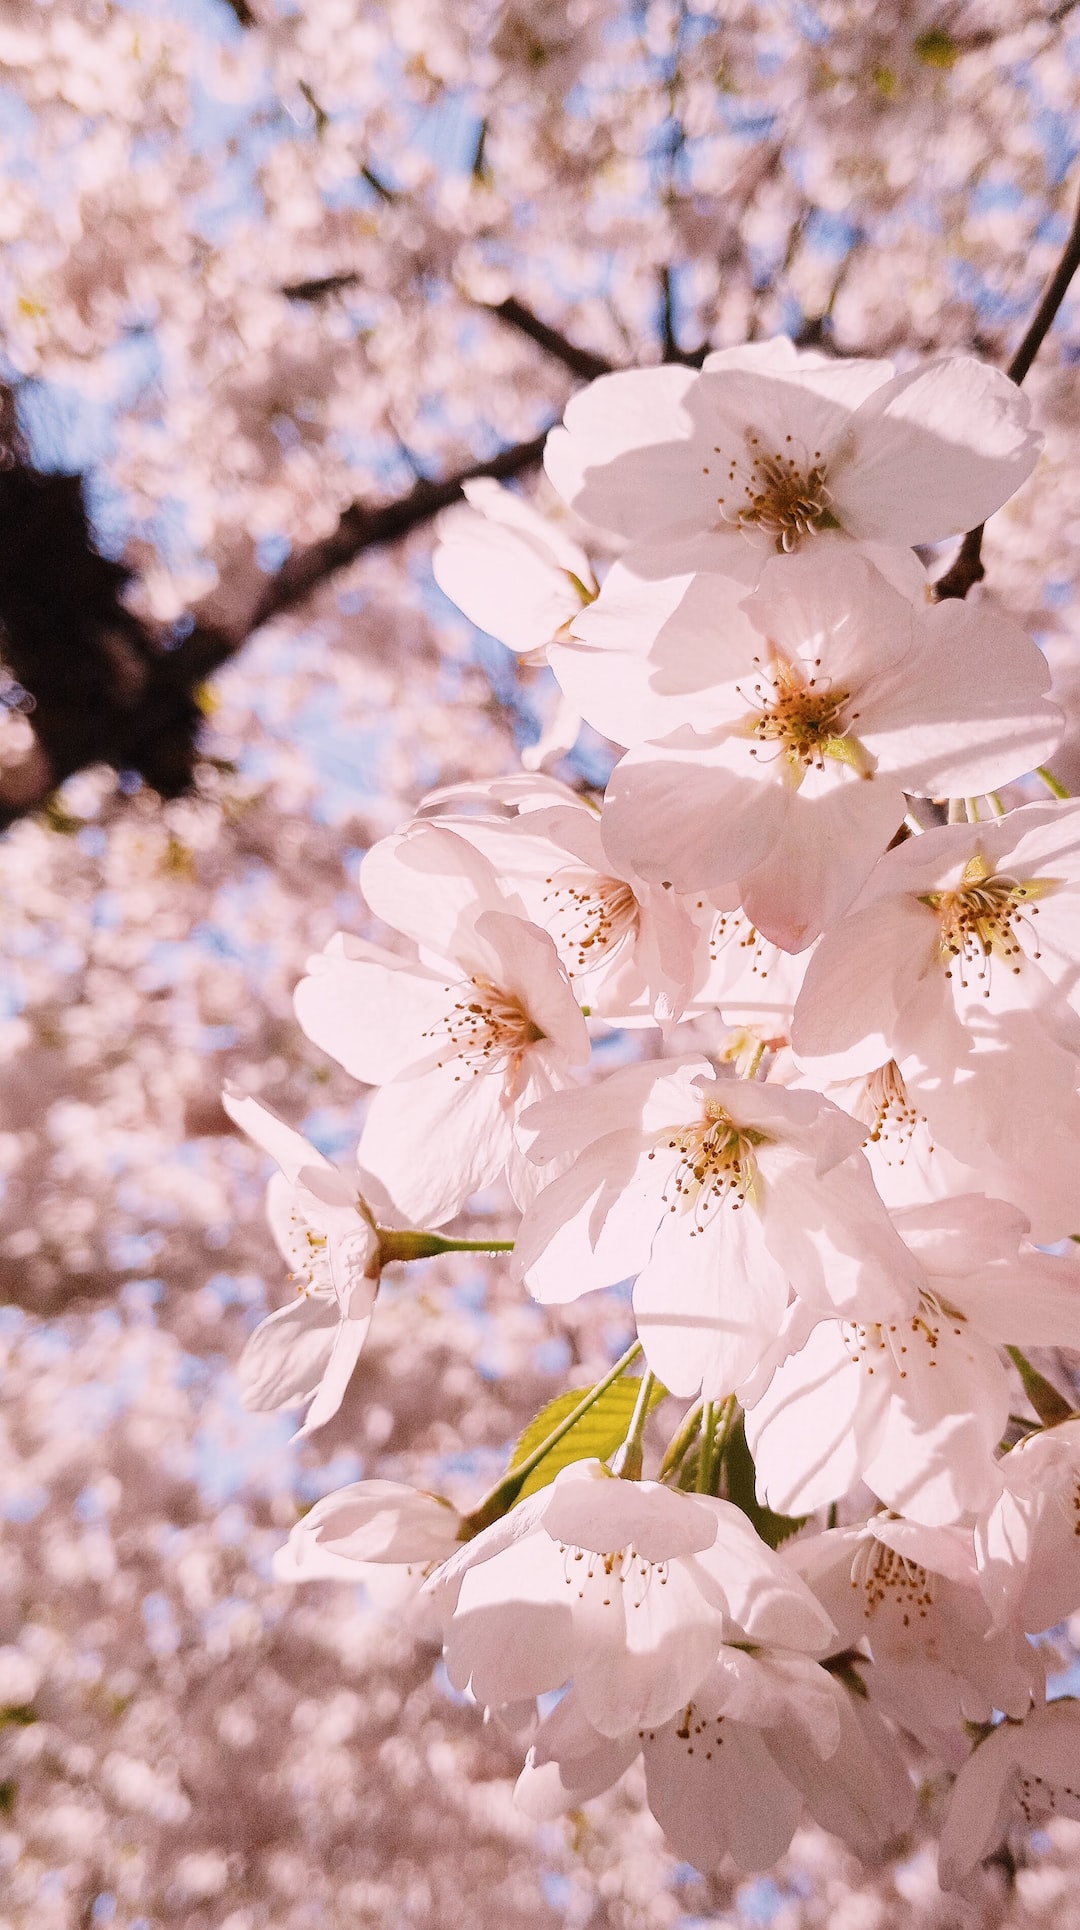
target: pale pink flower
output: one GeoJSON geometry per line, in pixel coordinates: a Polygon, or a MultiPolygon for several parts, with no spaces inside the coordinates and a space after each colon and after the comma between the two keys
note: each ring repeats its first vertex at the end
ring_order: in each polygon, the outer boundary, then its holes
{"type": "MultiPolygon", "coordinates": [[[[695,910],[699,931],[691,997],[687,1003],[687,1015],[710,1009],[718,1010],[729,1028],[747,1027],[764,1039],[785,1040],[789,1037],[795,1005],[811,952],[795,955],[785,951],[760,934],[740,906],[737,886],[682,900],[695,910]]],[[[845,1100],[837,1095],[836,1103],[845,1106],[845,1100]]]]}
{"type": "Polygon", "coordinates": [[[1011,1833],[1024,1838],[1029,1830],[1057,1816],[1080,1818],[1080,1706],[1069,1699],[1038,1707],[1023,1724],[1006,1720],[977,1745],[960,1771],[953,1788],[939,1846],[939,1880],[945,1889],[955,1888],[1011,1833]]]}
{"type": "Polygon", "coordinates": [[[644,1759],[648,1804],[676,1853],[703,1872],[717,1871],[729,1855],[741,1870],[766,1870],[786,1850],[800,1816],[800,1788],[785,1772],[790,1753],[806,1758],[818,1783],[829,1777],[841,1732],[832,1679],[807,1656],[755,1646],[754,1652],[727,1646],[682,1707],[665,1721],[638,1725],[616,1740],[605,1737],[588,1721],[578,1688],[571,1688],[541,1725],[514,1793],[518,1804],[537,1820],[550,1820],[608,1789],[640,1754],[644,1759]]]}
{"type": "Polygon", "coordinates": [[[445,1663],[452,1683],[492,1707],[560,1688],[571,1676],[584,1716],[600,1735],[613,1739],[669,1721],[694,1695],[731,1640],[816,1654],[831,1640],[832,1624],[801,1579],[759,1540],[743,1513],[722,1500],[680,1493],[657,1483],[621,1481],[596,1461],[581,1461],[561,1471],[552,1485],[531,1496],[456,1552],[426,1585],[445,1619],[445,1663]]]}
{"type": "Polygon", "coordinates": [[[761,1493],[780,1513],[803,1514],[845,1496],[860,1479],[889,1507],[929,1526],[949,1523],[990,1508],[1001,1492],[1004,1467],[996,1455],[1009,1415],[1011,1379],[1002,1351],[1003,1344],[1080,1346],[1080,1267],[1071,1255],[1058,1259],[1021,1243],[1028,1225],[1016,1208],[976,1195],[895,1212],[894,1223],[925,1269],[927,1278],[916,1308],[904,1319],[878,1324],[821,1320],[801,1305],[791,1310],[779,1347],[794,1347],[747,1414],[747,1437],[754,1454],[761,1493]]]}
{"type": "Polygon", "coordinates": [[[585,519],[635,542],[657,544],[660,560],[648,573],[669,573],[665,552],[678,545],[678,568],[727,570],[746,577],[771,549],[793,550],[822,528],[839,527],[854,540],[907,545],[938,541],[979,524],[1014,493],[1033,468],[1042,440],[1028,428],[1028,400],[1000,371],[967,356],[949,356],[897,375],[888,362],[831,358],[778,339],[712,353],[700,372],[671,366],[604,376],[571,399],[563,428],[549,436],[545,467],[559,492],[585,519]]]}
{"type": "Polygon", "coordinates": [[[806,946],[848,908],[904,818],[907,795],[980,794],[1035,767],[1051,753],[1060,737],[1061,715],[1046,698],[1049,670],[1037,646],[1005,615],[959,602],[912,604],[861,556],[841,553],[835,538],[805,556],[766,563],[757,594],[730,610],[732,584],[704,574],[676,581],[684,592],[658,631],[633,579],[625,572],[608,608],[608,586],[578,627],[586,639],[615,634],[618,650],[578,647],[573,701],[598,728],[634,725],[633,747],[612,773],[603,812],[604,845],[617,865],[680,891],[708,890],[735,880],[747,917],[766,937],[794,952],[806,946]],[[602,700],[609,680],[614,688],[615,718],[602,700]],[[597,695],[583,688],[582,665],[590,669],[597,695]]]}
{"type": "Polygon", "coordinates": [[[514,1127],[522,1110],[568,1081],[568,1067],[585,1063],[589,1050],[587,1028],[551,938],[522,916],[520,903],[502,894],[490,863],[464,839],[435,824],[423,823],[372,848],[362,867],[361,884],[371,910],[421,948],[411,961],[341,935],[313,960],[296,993],[296,1011],[306,1034],[358,1078],[380,1086],[370,1105],[357,1156],[386,1192],[395,1216],[413,1225],[438,1225],[459,1211],[473,1192],[496,1181],[504,1171],[518,1200],[537,1187],[535,1169],[520,1155],[514,1127]]]}
{"type": "Polygon", "coordinates": [[[343,1174],[310,1143],[256,1101],[226,1090],[221,1101],[227,1113],[280,1167],[267,1186],[267,1212],[271,1230],[297,1288],[297,1297],[261,1322],[246,1343],[237,1368],[244,1405],[259,1412],[311,1402],[300,1435],[307,1435],[336,1415],[367,1336],[380,1278],[379,1239],[371,1211],[359,1189],[365,1176],[343,1174]]]}
{"type": "Polygon", "coordinates": [[[275,1580],[289,1582],[330,1579],[364,1585],[377,1608],[388,1614],[405,1614],[414,1633],[438,1631],[430,1599],[418,1600],[424,1581],[454,1550],[460,1540],[461,1518],[446,1500],[394,1481],[377,1479],[357,1482],[321,1498],[293,1528],[286,1543],[275,1553],[272,1564],[275,1580]]]}
{"type": "Polygon", "coordinates": [[[947,826],[910,839],[882,857],[852,912],[823,937],[808,967],[792,1026],[792,1049],[808,1077],[817,1082],[856,1078],[897,1066],[909,1108],[927,1118],[932,1135],[975,1171],[984,1171],[987,1190],[1016,1203],[1029,1217],[1037,1240],[1054,1240],[1072,1231],[1078,1221],[1074,1147],[1080,1137],[1080,1101],[1076,1093],[1080,1041],[1080,808],[1070,803],[1029,806],[989,823],[947,826]]]}
{"type": "Polygon", "coordinates": [[[489,479],[480,477],[462,485],[467,502],[443,513],[438,522],[438,540],[432,558],[432,571],[439,586],[475,625],[520,654],[543,656],[547,646],[597,593],[589,557],[554,520],[542,516],[525,498],[489,479]]]}
{"type": "Polygon", "coordinates": [[[971,1529],[958,1526],[930,1527],[881,1512],[864,1524],[798,1539],[785,1549],[785,1557],[810,1585],[838,1628],[838,1651],[851,1651],[872,1705],[931,1749],[941,1746],[943,1734],[965,1721],[989,1721],[995,1709],[1021,1720],[1044,1681],[1041,1660],[1017,1627],[994,1631],[979,1591],[971,1529]],[[858,1661],[865,1653],[873,1663],[868,1669],[858,1661]]]}
{"type": "Polygon", "coordinates": [[[1013,1617],[1029,1632],[1039,1632],[1057,1623],[1080,1607],[1080,1421],[1078,1417],[1017,1442],[1001,1463],[1002,1493],[975,1530],[981,1584],[997,1625],[1013,1617]]]}
{"type": "MultiPolygon", "coordinates": [[[[532,921],[549,932],[583,1006],[613,1023],[644,1024],[680,1016],[690,992],[699,937],[691,909],[678,895],[618,870],[604,851],[599,813],[568,787],[549,783],[541,790],[521,789],[517,813],[494,814],[491,797],[484,815],[440,811],[437,821],[469,841],[490,860],[504,889],[516,895],[532,921]]],[[[506,784],[495,784],[493,792],[504,795],[506,784]]]]}
{"type": "Polygon", "coordinates": [[[557,1095],[525,1120],[535,1161],[574,1160],[567,1171],[551,1181],[523,1217],[514,1257],[514,1269],[542,1302],[562,1302],[636,1274],[634,1314],[650,1366],[674,1393],[721,1398],[751,1374],[779,1329],[792,1290],[822,1314],[843,1312],[856,1319],[903,1319],[915,1306],[923,1272],[888,1220],[859,1147],[861,1128],[818,1095],[717,1075],[710,1063],[696,1058],[631,1066],[586,1091],[557,1095]]]}

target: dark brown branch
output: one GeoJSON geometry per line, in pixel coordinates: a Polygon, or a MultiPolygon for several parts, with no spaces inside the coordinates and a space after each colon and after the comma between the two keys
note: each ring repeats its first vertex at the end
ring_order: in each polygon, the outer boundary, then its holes
{"type": "Polygon", "coordinates": [[[330,576],[370,548],[398,541],[460,499],[463,483],[483,476],[505,481],[522,474],[541,463],[548,430],[533,439],[499,452],[493,458],[472,464],[441,481],[421,480],[403,497],[377,508],[356,502],[344,511],[333,533],[290,556],[269,581],[257,605],[250,626],[251,630],[300,602],[330,576]]]}
{"type": "Polygon", "coordinates": [[[138,773],[164,796],[175,796],[189,787],[196,755],[195,736],[201,719],[196,686],[229,655],[229,642],[208,629],[194,633],[177,652],[126,608],[121,597],[130,573],[98,552],[89,533],[80,477],[40,474],[17,455],[0,476],[0,644],[9,678],[8,699],[30,715],[36,743],[25,763],[5,769],[0,787],[0,823],[38,807],[57,784],[77,770],[102,761],[138,773]]]}
{"type": "MultiPolygon", "coordinates": [[[[1010,379],[1018,385],[1022,384],[1055,320],[1070,285],[1080,266],[1080,205],[1078,205],[1072,228],[1057,266],[1047,285],[1034,316],[1006,371],[1010,379]]],[[[981,554],[984,526],[979,526],[964,537],[959,553],[951,566],[933,586],[936,600],[964,599],[971,588],[986,576],[981,554]]]]}
{"type": "Polygon", "coordinates": [[[175,647],[128,611],[119,598],[128,573],[96,553],[87,528],[80,477],[43,477],[19,463],[0,476],[0,619],[4,663],[28,697],[36,743],[25,763],[7,768],[0,778],[0,829],[44,806],[55,788],[80,769],[100,763],[138,774],[165,797],[188,789],[198,755],[199,685],[231,658],[262,623],[295,606],[330,577],[368,549],[399,541],[460,498],[463,483],[482,476],[506,481],[537,466],[542,458],[547,431],[437,482],[421,478],[406,495],[385,505],[352,504],[329,537],[294,553],[268,581],[245,621],[228,630],[200,622],[175,647]]]}
{"type": "Polygon", "coordinates": [[[573,374],[587,381],[612,371],[613,365],[604,357],[572,343],[557,330],[545,323],[515,297],[511,296],[502,302],[490,305],[488,311],[527,337],[559,361],[573,374]]]}
{"type": "MultiPolygon", "coordinates": [[[[515,296],[496,304],[478,303],[474,305],[525,335],[535,344],[559,361],[575,376],[587,381],[612,371],[614,365],[603,356],[573,343],[559,331],[543,321],[515,296]]],[[[280,293],[290,300],[313,303],[357,284],[361,278],[356,271],[343,271],[282,286],[280,293]]],[[[668,359],[683,359],[677,349],[668,359]]],[[[365,168],[364,176],[377,186],[365,168]]]]}
{"type": "Polygon", "coordinates": [[[660,268],[659,279],[661,306],[660,322],[663,360],[667,363],[681,360],[681,354],[674,330],[674,316],[673,283],[670,267],[665,264],[660,268]]]}
{"type": "Polygon", "coordinates": [[[322,299],[350,287],[356,286],[360,278],[356,271],[346,271],[325,276],[313,278],[281,286],[279,293],[289,300],[306,303],[315,303],[322,299]]]}

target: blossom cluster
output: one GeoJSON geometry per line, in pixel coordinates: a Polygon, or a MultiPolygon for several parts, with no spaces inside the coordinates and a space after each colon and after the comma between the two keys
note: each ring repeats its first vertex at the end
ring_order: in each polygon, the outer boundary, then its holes
{"type": "Polygon", "coordinates": [[[677,1854],[702,1870],[769,1868],[807,1815],[868,1860],[882,1854],[914,1816],[918,1783],[955,1776],[940,1845],[941,1882],[956,1885],[1013,1833],[1056,1813],[1080,1818],[1080,1710],[1048,1692],[1038,1637],[1080,1607],[1080,1418],[1026,1351],[1080,1347],[1075,1169],[1080,1139],[1080,812],[1045,769],[1065,729],[1042,652],[993,601],[936,601],[919,554],[986,521],[1026,480],[1040,452],[1020,390],[992,368],[960,355],[897,371],[887,361],[839,360],[776,339],[673,367],[605,375],[575,397],[547,444],[547,473],[568,514],[549,518],[490,483],[445,518],[435,575],[470,618],[551,669],[562,696],[549,734],[522,775],[443,788],[363,859],[360,887],[387,943],[338,934],[308,965],[295,1005],[305,1035],[372,1092],[353,1169],[340,1169],[253,1099],[227,1094],[229,1114],[275,1160],[270,1223],[300,1291],[250,1338],[240,1369],[253,1408],[306,1405],[305,1433],[336,1415],[377,1313],[382,1266],[471,1244],[445,1232],[479,1192],[503,1183],[518,1214],[510,1273],[547,1306],[631,1281],[636,1338],[608,1375],[539,1414],[495,1487],[469,1510],[392,1481],[360,1481],[317,1502],[276,1559],[280,1579],[358,1578],[444,1652],[447,1674],[527,1749],[517,1799],[536,1818],[578,1809],[642,1759],[649,1803],[677,1854]],[[602,799],[548,775],[582,720],[621,750],[602,799]],[[1042,773],[1051,801],[1027,802],[1030,774],[1042,773]]]}

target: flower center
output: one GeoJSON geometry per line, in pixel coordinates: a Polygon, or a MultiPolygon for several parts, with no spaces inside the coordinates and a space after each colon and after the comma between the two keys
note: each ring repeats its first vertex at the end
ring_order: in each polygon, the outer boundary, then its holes
{"type": "Polygon", "coordinates": [[[1019,976],[1025,948],[1020,940],[1026,931],[1034,960],[1041,956],[1032,919],[1038,915],[1038,905],[1032,902],[1052,890],[1057,880],[1043,877],[1020,881],[1006,875],[994,876],[984,858],[977,856],[966,865],[957,890],[922,894],[919,901],[937,913],[940,928],[939,954],[946,967],[946,978],[954,975],[952,960],[960,960],[957,975],[961,984],[967,986],[970,968],[975,965],[974,979],[983,983],[983,997],[990,998],[990,963],[995,955],[1007,964],[1012,973],[1019,976]]]}
{"type": "Polygon", "coordinates": [[[916,1310],[903,1322],[873,1323],[841,1322],[841,1332],[851,1361],[873,1376],[877,1367],[891,1362],[900,1380],[906,1379],[913,1365],[918,1371],[935,1367],[942,1332],[948,1327],[953,1337],[961,1337],[967,1317],[923,1289],[916,1310]]]}
{"type": "Polygon", "coordinates": [[[626,881],[600,876],[586,885],[556,885],[551,877],[544,881],[550,888],[545,894],[544,903],[553,905],[553,918],[558,921],[552,933],[559,950],[568,954],[570,974],[597,966],[637,934],[639,905],[631,887],[626,881]]]}
{"type": "MultiPolygon", "coordinates": [[[[516,995],[495,986],[484,977],[473,974],[463,995],[437,1025],[423,1034],[426,1038],[445,1037],[450,1048],[446,1057],[459,1059],[461,1068],[455,1075],[455,1082],[462,1080],[467,1070],[473,1077],[499,1069],[515,1074],[526,1052],[546,1036],[524,1009],[516,995]]],[[[448,1062],[442,1057],[437,1062],[440,1068],[448,1062]]]]}
{"type": "Polygon", "coordinates": [[[903,1627],[909,1627],[912,1619],[925,1620],[934,1603],[933,1584],[925,1568],[871,1536],[859,1546],[852,1566],[851,1586],[863,1593],[865,1618],[870,1620],[885,1603],[898,1611],[903,1627]]]}
{"type": "MultiPolygon", "coordinates": [[[[756,1149],[769,1141],[767,1135],[749,1128],[739,1127],[719,1104],[708,1101],[701,1121],[676,1131],[663,1143],[679,1156],[660,1196],[671,1212],[691,1211],[693,1219],[691,1238],[705,1230],[707,1212],[718,1205],[728,1203],[736,1211],[748,1198],[753,1202],[757,1187],[756,1149]]],[[[657,1157],[658,1147],[650,1152],[649,1159],[657,1157]]]]}
{"type": "Polygon", "coordinates": [[[769,941],[762,939],[754,926],[740,909],[719,912],[714,923],[709,941],[709,951],[711,962],[716,963],[720,953],[730,946],[750,953],[750,973],[765,980],[771,966],[776,964],[779,949],[769,941]]]}
{"type": "Polygon", "coordinates": [[[632,1544],[622,1550],[600,1553],[559,1542],[557,1546],[563,1558],[564,1576],[567,1586],[576,1588],[578,1600],[583,1600],[588,1588],[601,1607],[611,1607],[615,1588],[631,1588],[631,1607],[640,1609],[655,1574],[659,1586],[667,1586],[669,1568],[667,1561],[653,1562],[641,1557],[632,1544]]]}
{"type": "MultiPolygon", "coordinates": [[[[870,1125],[869,1142],[880,1147],[887,1163],[902,1166],[918,1127],[927,1124],[925,1117],[911,1104],[903,1077],[894,1059],[867,1076],[854,1112],[870,1125]]],[[[931,1153],[935,1150],[931,1143],[926,1150],[931,1153]]]]}
{"type": "Polygon", "coordinates": [[[760,530],[774,540],[777,551],[792,552],[803,538],[826,526],[836,527],[826,483],[827,470],[820,449],[812,453],[788,434],[780,449],[770,447],[756,430],[747,429],[744,436],[745,452],[725,458],[719,445],[713,449],[727,464],[724,494],[717,497],[721,519],[746,531],[760,530]]]}
{"type": "MultiPolygon", "coordinates": [[[[764,669],[759,666],[752,689],[738,692],[757,714],[746,721],[746,732],[762,743],[776,744],[797,773],[812,766],[823,770],[826,756],[864,768],[859,748],[849,731],[859,715],[855,711],[845,720],[842,713],[851,693],[831,686],[828,679],[812,673],[807,679],[797,667],[777,657],[764,669]]],[[[820,670],[820,659],[814,660],[813,672],[820,670]]],[[[756,758],[759,754],[756,744],[749,753],[756,758]]]]}
{"type": "Polygon", "coordinates": [[[288,1277],[296,1284],[297,1290],[302,1296],[333,1297],[335,1291],[330,1263],[328,1236],[314,1228],[294,1203],[290,1212],[287,1238],[290,1269],[288,1277]]]}

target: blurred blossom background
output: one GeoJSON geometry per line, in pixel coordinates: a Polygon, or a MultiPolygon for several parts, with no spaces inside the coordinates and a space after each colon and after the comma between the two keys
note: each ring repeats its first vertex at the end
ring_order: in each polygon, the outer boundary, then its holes
{"type": "MultiPolygon", "coordinates": [[[[617,1294],[543,1313],[476,1254],[389,1271],[358,1379],[334,1423],[298,1446],[288,1416],[244,1412],[233,1367],[248,1332],[291,1292],[262,1218],[267,1161],[229,1128],[218,1094],[231,1077],[337,1157],[351,1157],[364,1097],[298,1030],[290,996],[305,959],[338,927],[368,931],[355,885],[361,855],[433,786],[513,770],[553,713],[553,685],[455,612],[431,577],[434,519],[479,465],[547,505],[538,441],[588,376],[782,332],[827,351],[911,358],[960,346],[1005,364],[1062,249],[1080,190],[1080,6],[984,0],[7,0],[0,11],[0,349],[6,466],[0,472],[0,1351],[0,1930],[362,1930],[362,1926],[693,1930],[701,1924],[866,1930],[1080,1925],[1080,1824],[1054,1823],[1018,1872],[992,1865],[962,1898],[941,1896],[933,1872],[934,1789],[895,1861],[865,1872],[832,1839],[805,1829],[772,1878],[707,1881],[671,1859],[632,1782],[572,1821],[538,1827],[512,1808],[518,1752],[454,1693],[431,1658],[346,1585],[277,1586],[269,1558],[306,1505],[360,1474],[405,1479],[470,1499],[501,1469],[507,1445],[546,1397],[601,1370],[628,1330],[617,1294]]],[[[988,529],[985,584],[1044,644],[1072,724],[1058,775],[1080,784],[1080,298],[1071,298],[1027,383],[1047,448],[1033,479],[988,529]]],[[[602,784],[611,754],[586,734],[559,774],[602,784]]],[[[476,1202],[496,1238],[509,1224],[495,1196],[476,1202]]]]}

